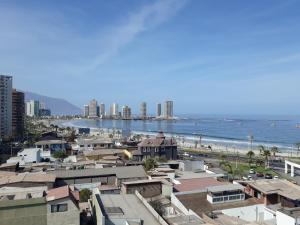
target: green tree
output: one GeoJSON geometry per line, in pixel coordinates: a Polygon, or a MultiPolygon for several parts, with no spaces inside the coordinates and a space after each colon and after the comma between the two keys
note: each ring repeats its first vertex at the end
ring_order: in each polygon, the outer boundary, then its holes
{"type": "Polygon", "coordinates": [[[266,149],[262,151],[261,155],[264,157],[265,161],[265,168],[269,166],[269,157],[271,156],[271,152],[268,150],[266,149]]]}
{"type": "Polygon", "coordinates": [[[146,171],[148,171],[154,168],[156,168],[154,167],[158,164],[157,163],[154,159],[150,158],[146,160],[144,166],[146,171]]]}
{"type": "Polygon", "coordinates": [[[265,150],[265,146],[261,145],[259,145],[258,148],[259,151],[261,155],[262,155],[262,154],[265,150]]]}
{"type": "Polygon", "coordinates": [[[275,158],[277,152],[278,154],[279,152],[279,150],[277,146],[273,146],[271,149],[272,154],[275,158]]]}
{"type": "Polygon", "coordinates": [[[253,159],[253,158],[255,155],[255,153],[251,150],[246,153],[248,154],[246,154],[249,159],[249,167],[251,163],[252,163],[253,159]]]}
{"type": "Polygon", "coordinates": [[[83,189],[79,192],[80,202],[88,202],[88,198],[89,200],[92,193],[90,190],[85,188],[86,189],[83,189]]]}
{"type": "Polygon", "coordinates": [[[67,157],[67,154],[63,151],[57,151],[53,153],[53,157],[57,159],[60,159],[61,160],[67,157]]]}

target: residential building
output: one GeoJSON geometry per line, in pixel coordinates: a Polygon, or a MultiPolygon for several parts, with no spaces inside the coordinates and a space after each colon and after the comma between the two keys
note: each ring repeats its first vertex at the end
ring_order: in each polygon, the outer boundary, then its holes
{"type": "Polygon", "coordinates": [[[99,112],[100,110],[99,114],[101,118],[104,118],[105,116],[105,104],[103,103],[101,103],[100,106],[99,112]]]}
{"type": "Polygon", "coordinates": [[[117,103],[113,103],[111,106],[110,110],[110,114],[111,116],[115,116],[115,117],[119,116],[119,111],[118,104],[117,103]]]}
{"type": "Polygon", "coordinates": [[[39,109],[46,109],[46,106],[45,102],[39,102],[39,109]]]}
{"type": "Polygon", "coordinates": [[[147,117],[147,106],[146,102],[142,102],[140,108],[140,116],[142,119],[146,119],[147,117]]]}
{"type": "Polygon", "coordinates": [[[26,103],[26,115],[30,117],[38,117],[39,115],[39,109],[40,105],[39,101],[31,100],[30,101],[26,103]]]}
{"type": "Polygon", "coordinates": [[[64,140],[60,139],[50,139],[48,140],[41,140],[35,143],[35,147],[43,149],[43,157],[47,155],[50,157],[50,155],[57,151],[66,151],[68,147],[68,143],[64,140]],[[48,153],[48,154],[46,153],[47,151],[48,153]]]}
{"type": "Polygon", "coordinates": [[[141,195],[137,193],[133,194],[100,194],[99,190],[96,187],[93,191],[92,199],[93,217],[97,225],[120,225],[118,224],[154,225],[167,224],[157,213],[153,213],[154,211],[150,205],[141,195]],[[159,221],[163,221],[165,223],[160,223],[159,221]]]}
{"type": "Polygon", "coordinates": [[[244,186],[237,184],[223,184],[225,185],[220,185],[209,187],[207,189],[207,201],[211,203],[212,204],[216,204],[232,202],[241,201],[245,200],[244,186]]]}
{"type": "Polygon", "coordinates": [[[124,155],[124,154],[123,150],[119,149],[99,149],[97,150],[89,151],[84,151],[83,153],[87,161],[88,160],[93,160],[108,159],[116,161],[116,160],[121,159],[124,155]]]}
{"type": "Polygon", "coordinates": [[[173,117],[173,101],[166,101],[164,104],[164,118],[167,119],[172,119],[173,117]]]}
{"type": "Polygon", "coordinates": [[[12,133],[12,76],[0,75],[0,138],[9,137],[11,137],[12,133]]]}
{"type": "Polygon", "coordinates": [[[80,221],[79,198],[78,200],[79,193],[71,190],[69,186],[65,186],[53,189],[52,189],[47,192],[47,198],[46,196],[47,204],[47,225],[80,225],[80,221]]]}
{"type": "Polygon", "coordinates": [[[48,173],[56,176],[56,186],[58,187],[68,185],[86,184],[93,183],[98,183],[102,185],[112,185],[120,187],[122,182],[130,181],[147,179],[147,176],[143,167],[141,166],[127,166],[123,167],[113,167],[97,169],[93,169],[71,170],[61,170],[49,171],[48,173]]]}
{"type": "Polygon", "coordinates": [[[16,156],[21,157],[21,161],[20,166],[21,164],[32,163],[36,163],[41,161],[41,157],[42,149],[40,148],[26,148],[16,154],[18,155],[16,156]]]}
{"type": "Polygon", "coordinates": [[[51,116],[51,110],[49,109],[39,109],[39,116],[42,117],[47,117],[51,116]]]}
{"type": "Polygon", "coordinates": [[[95,149],[104,148],[102,149],[112,148],[113,146],[113,142],[111,138],[78,138],[74,141],[77,143],[72,145],[72,149],[78,151],[95,150],[95,149]]]}
{"type": "Polygon", "coordinates": [[[84,105],[84,117],[88,117],[89,115],[89,105],[84,105]]]}
{"type": "Polygon", "coordinates": [[[300,207],[296,207],[298,208],[283,208],[276,211],[276,224],[279,225],[300,225],[300,207]]]}
{"type": "Polygon", "coordinates": [[[177,158],[177,146],[176,141],[172,138],[167,139],[164,135],[163,132],[159,132],[157,136],[153,138],[147,138],[142,140],[138,145],[138,149],[143,156],[143,159],[152,158],[158,158],[163,157],[167,159],[168,160],[176,160],[177,158]]]}
{"type": "Polygon", "coordinates": [[[45,198],[47,187],[40,186],[42,187],[19,188],[11,187],[4,187],[0,188],[0,225],[47,225],[47,207],[45,198]]]}
{"type": "Polygon", "coordinates": [[[25,110],[24,93],[22,92],[16,91],[15,88],[12,92],[12,134],[14,138],[22,138],[24,134],[25,116],[25,110]]]}
{"type": "Polygon", "coordinates": [[[158,103],[157,106],[157,117],[161,117],[162,113],[161,107],[161,103],[158,103]]]}
{"type": "Polygon", "coordinates": [[[122,109],[122,118],[125,119],[131,119],[131,108],[127,106],[123,106],[122,109]]]}
{"type": "Polygon", "coordinates": [[[89,106],[89,117],[91,118],[95,118],[99,116],[98,113],[98,104],[96,100],[94,99],[90,101],[89,106]]]}

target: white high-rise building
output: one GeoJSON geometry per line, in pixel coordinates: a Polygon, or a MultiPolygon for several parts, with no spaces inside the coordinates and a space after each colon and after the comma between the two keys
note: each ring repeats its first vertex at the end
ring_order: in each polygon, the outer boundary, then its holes
{"type": "Polygon", "coordinates": [[[173,101],[166,101],[164,105],[164,118],[169,119],[173,118],[173,101]]]}
{"type": "Polygon", "coordinates": [[[105,104],[103,103],[100,104],[100,110],[99,108],[100,113],[100,117],[103,118],[105,115],[105,104]]]}
{"type": "Polygon", "coordinates": [[[146,102],[142,102],[140,108],[140,115],[142,119],[145,119],[147,116],[147,106],[146,102]]]}
{"type": "Polygon", "coordinates": [[[112,116],[119,116],[119,111],[118,104],[117,103],[113,103],[111,106],[111,113],[110,111],[111,115],[112,116]]]}
{"type": "Polygon", "coordinates": [[[30,101],[26,103],[26,115],[30,117],[38,117],[39,115],[40,105],[39,101],[31,100],[30,101]]]}
{"type": "Polygon", "coordinates": [[[96,100],[94,99],[90,101],[89,106],[89,117],[93,118],[98,117],[98,104],[96,100]]]}
{"type": "Polygon", "coordinates": [[[12,76],[0,75],[0,138],[6,137],[10,137],[12,134],[12,76]]]}

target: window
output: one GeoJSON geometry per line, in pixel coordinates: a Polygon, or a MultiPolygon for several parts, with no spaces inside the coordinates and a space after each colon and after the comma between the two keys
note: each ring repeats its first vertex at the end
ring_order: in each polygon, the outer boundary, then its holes
{"type": "Polygon", "coordinates": [[[51,213],[62,212],[64,212],[68,210],[68,205],[66,204],[59,204],[55,205],[51,205],[51,213]]]}

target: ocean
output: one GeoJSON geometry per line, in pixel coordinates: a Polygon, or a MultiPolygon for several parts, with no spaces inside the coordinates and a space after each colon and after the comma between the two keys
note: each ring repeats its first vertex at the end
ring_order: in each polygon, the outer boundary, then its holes
{"type": "Polygon", "coordinates": [[[150,134],[162,131],[171,136],[180,137],[184,137],[188,140],[198,140],[201,135],[203,144],[208,143],[236,148],[240,147],[244,148],[250,146],[249,136],[253,135],[253,146],[264,145],[267,147],[277,146],[281,150],[288,150],[295,149],[295,143],[300,142],[300,116],[184,116],[177,120],[165,120],[161,121],[155,120],[122,120],[80,119],[64,121],[60,122],[61,125],[66,126],[79,127],[121,129],[124,135],[134,132],[138,132],[146,134],[150,134]]]}

